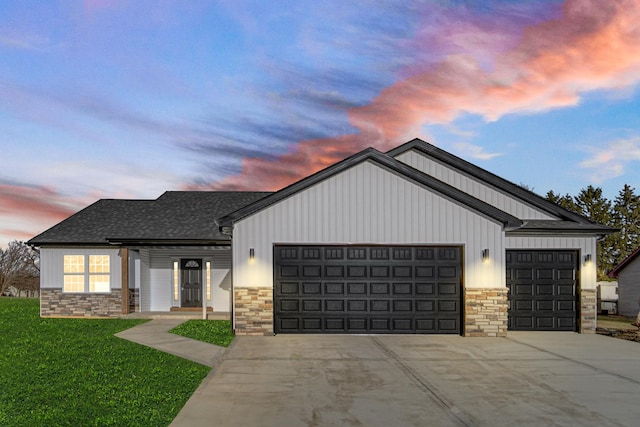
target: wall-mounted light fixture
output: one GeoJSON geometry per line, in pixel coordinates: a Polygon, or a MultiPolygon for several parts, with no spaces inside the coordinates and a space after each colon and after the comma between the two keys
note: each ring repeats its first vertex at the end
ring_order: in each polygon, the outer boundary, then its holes
{"type": "Polygon", "coordinates": [[[490,256],[490,252],[489,249],[483,249],[482,252],[482,260],[483,262],[487,262],[488,261],[490,256]]]}
{"type": "Polygon", "coordinates": [[[250,248],[249,251],[249,258],[250,260],[254,260],[255,258],[255,252],[254,248],[250,248]]]}
{"type": "Polygon", "coordinates": [[[584,257],[584,264],[586,265],[591,263],[592,259],[592,255],[590,254],[586,254],[584,257]]]}

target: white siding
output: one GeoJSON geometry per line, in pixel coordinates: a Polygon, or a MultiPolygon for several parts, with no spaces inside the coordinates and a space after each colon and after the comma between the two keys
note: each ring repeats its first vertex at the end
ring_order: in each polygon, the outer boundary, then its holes
{"type": "Polygon", "coordinates": [[[637,257],[623,268],[618,275],[618,294],[619,292],[618,306],[619,314],[627,316],[636,316],[640,308],[640,257],[637,257]]]}
{"type": "Polygon", "coordinates": [[[506,212],[520,219],[559,219],[555,217],[505,193],[487,184],[428,157],[421,153],[411,150],[398,156],[397,160],[401,161],[423,172],[473,196],[506,212]]]}
{"type": "Polygon", "coordinates": [[[211,301],[206,304],[213,307],[214,312],[230,312],[231,296],[230,272],[231,264],[231,250],[204,250],[183,248],[179,249],[159,248],[140,250],[141,269],[140,274],[141,282],[141,311],[169,311],[172,306],[180,307],[180,300],[174,302],[172,291],[173,291],[172,272],[173,261],[178,261],[182,258],[201,258],[203,262],[212,261],[211,301]]]}
{"type": "Polygon", "coordinates": [[[505,246],[506,249],[571,249],[579,251],[580,288],[585,289],[596,289],[596,282],[597,278],[596,269],[596,237],[573,237],[569,236],[547,237],[507,236],[505,246]],[[583,258],[587,254],[591,254],[592,258],[592,262],[588,265],[584,265],[583,258]]]}
{"type": "Polygon", "coordinates": [[[151,311],[151,296],[150,275],[150,271],[149,267],[150,263],[149,250],[147,249],[141,249],[140,252],[140,309],[144,312],[151,311]]]}
{"type": "Polygon", "coordinates": [[[467,287],[505,287],[504,260],[504,245],[502,225],[372,163],[364,162],[235,223],[233,242],[234,285],[238,287],[264,287],[273,285],[273,245],[290,243],[311,244],[401,244],[424,245],[463,245],[464,261],[464,282],[467,287]],[[489,248],[493,262],[481,264],[481,251],[489,248]],[[249,248],[255,248],[255,260],[249,261],[249,248]]]}
{"type": "Polygon", "coordinates": [[[121,259],[119,255],[119,249],[111,247],[101,248],[86,248],[70,247],[68,248],[41,248],[40,253],[40,260],[41,264],[40,279],[42,288],[63,288],[64,274],[64,255],[110,255],[110,289],[121,289],[121,259]]]}

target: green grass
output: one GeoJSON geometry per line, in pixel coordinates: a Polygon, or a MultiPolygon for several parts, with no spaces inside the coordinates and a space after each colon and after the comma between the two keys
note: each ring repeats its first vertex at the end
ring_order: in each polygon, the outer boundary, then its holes
{"type": "Polygon", "coordinates": [[[0,426],[165,426],[170,423],[208,373],[210,368],[115,337],[115,333],[144,322],[140,320],[40,319],[38,299],[0,298],[0,407],[0,426]]]}
{"type": "Polygon", "coordinates": [[[231,343],[234,337],[230,321],[224,320],[190,320],[173,329],[169,332],[179,335],[209,343],[224,347],[228,347],[231,343]]]}

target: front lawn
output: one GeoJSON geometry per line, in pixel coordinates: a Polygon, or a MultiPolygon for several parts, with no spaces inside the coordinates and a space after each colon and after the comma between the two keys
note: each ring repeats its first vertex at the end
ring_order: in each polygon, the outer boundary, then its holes
{"type": "Polygon", "coordinates": [[[170,332],[179,335],[209,343],[224,347],[228,347],[234,338],[234,336],[231,325],[231,321],[225,320],[190,320],[169,331],[170,332]]]}
{"type": "Polygon", "coordinates": [[[100,426],[165,426],[170,423],[211,369],[193,362],[115,337],[115,333],[144,322],[140,320],[40,319],[38,299],[0,298],[0,425],[23,426],[91,425],[100,426]]]}

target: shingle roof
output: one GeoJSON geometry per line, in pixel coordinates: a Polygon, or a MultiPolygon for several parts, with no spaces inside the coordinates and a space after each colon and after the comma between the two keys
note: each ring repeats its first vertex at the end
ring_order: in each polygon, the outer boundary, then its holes
{"type": "Polygon", "coordinates": [[[130,200],[102,199],[75,214],[32,239],[27,243],[38,246],[49,244],[101,244],[124,241],[131,242],[208,242],[229,240],[228,236],[221,234],[215,224],[215,219],[266,196],[270,192],[167,191],[156,200],[130,200]]]}

